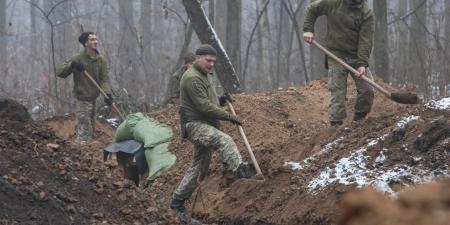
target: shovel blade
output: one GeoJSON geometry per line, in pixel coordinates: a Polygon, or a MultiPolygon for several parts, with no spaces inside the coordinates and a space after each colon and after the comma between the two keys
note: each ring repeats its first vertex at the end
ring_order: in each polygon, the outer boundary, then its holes
{"type": "Polygon", "coordinates": [[[419,103],[419,99],[417,95],[412,93],[391,93],[391,99],[396,102],[402,104],[417,104],[419,103]]]}

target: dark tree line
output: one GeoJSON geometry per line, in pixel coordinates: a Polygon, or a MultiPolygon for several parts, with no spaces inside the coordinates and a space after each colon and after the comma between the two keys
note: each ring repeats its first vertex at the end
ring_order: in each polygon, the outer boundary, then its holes
{"type": "MultiPolygon", "coordinates": [[[[309,4],[315,0],[257,0],[253,1],[231,0],[204,0],[200,2],[193,0],[132,0],[126,1],[110,0],[0,0],[0,96],[17,98],[31,108],[39,105],[47,115],[59,114],[73,111],[73,98],[71,92],[71,82],[55,78],[54,68],[81,48],[76,38],[84,30],[96,31],[99,37],[101,53],[106,57],[110,65],[110,75],[116,96],[134,106],[143,104],[158,105],[164,100],[168,79],[181,64],[183,55],[205,41],[211,33],[199,31],[197,18],[187,16],[187,11],[193,5],[202,6],[203,18],[207,18],[231,63],[220,62],[217,71],[220,85],[228,89],[236,88],[246,92],[262,91],[304,84],[316,79],[325,79],[327,75],[324,65],[324,55],[302,41],[302,29],[304,13],[309,4]]],[[[387,82],[402,87],[416,86],[418,93],[426,99],[449,95],[449,71],[450,1],[438,0],[401,0],[397,1],[377,0],[368,2],[376,14],[376,32],[371,64],[372,71],[387,82]]],[[[320,17],[316,25],[316,40],[325,43],[326,20],[320,17]]]]}

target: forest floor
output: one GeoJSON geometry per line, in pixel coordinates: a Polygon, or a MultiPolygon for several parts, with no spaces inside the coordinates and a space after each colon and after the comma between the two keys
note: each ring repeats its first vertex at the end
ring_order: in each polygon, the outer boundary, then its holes
{"type": "MultiPolygon", "coordinates": [[[[334,129],[328,125],[327,107],[329,96],[326,81],[315,81],[306,86],[263,93],[234,95],[236,112],[244,122],[244,129],[265,177],[265,181],[250,179],[236,179],[226,173],[218,155],[214,155],[209,174],[187,204],[194,217],[205,224],[262,225],[389,224],[410,224],[445,225],[450,221],[450,170],[450,111],[447,98],[439,102],[415,105],[399,105],[376,93],[374,107],[367,119],[357,122],[351,121],[355,92],[354,84],[350,82],[348,98],[348,117],[343,126],[334,129]],[[436,180],[441,182],[413,188],[418,184],[436,180]]],[[[73,146],[75,122],[73,116],[57,117],[44,121],[32,121],[24,108],[14,101],[0,100],[0,224],[178,224],[176,216],[168,207],[173,192],[191,163],[192,145],[179,137],[177,107],[172,105],[149,114],[159,121],[172,127],[175,133],[170,149],[177,157],[177,161],[170,171],[160,177],[148,189],[142,190],[123,178],[120,168],[114,160],[103,162],[103,148],[112,142],[115,129],[104,121],[98,120],[94,140],[81,147],[73,146]]],[[[231,135],[237,143],[244,158],[251,162],[236,127],[224,122],[223,130],[231,135]]]]}

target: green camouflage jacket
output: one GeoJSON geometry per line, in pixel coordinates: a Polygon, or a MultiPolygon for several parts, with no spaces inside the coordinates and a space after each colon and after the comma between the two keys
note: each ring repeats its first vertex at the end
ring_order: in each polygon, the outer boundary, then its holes
{"type": "Polygon", "coordinates": [[[349,8],[347,4],[342,0],[317,0],[311,4],[307,10],[305,18],[303,32],[314,32],[314,24],[317,18],[322,15],[327,15],[327,48],[339,57],[357,59],[357,66],[368,66],[369,59],[373,45],[374,27],[375,20],[373,12],[365,1],[360,8],[349,8]]]}
{"type": "Polygon", "coordinates": [[[75,69],[72,69],[71,66],[72,61],[76,61],[80,62],[84,65],[86,70],[96,81],[105,92],[110,94],[111,90],[109,78],[108,74],[109,70],[107,63],[103,56],[97,54],[97,57],[92,58],[83,50],[72,57],[61,65],[57,70],[56,74],[58,77],[65,78],[73,73],[74,86],[73,93],[75,97],[79,100],[86,101],[91,101],[95,100],[98,96],[100,92],[91,81],[91,80],[82,73],[75,69]]]}
{"type": "Polygon", "coordinates": [[[230,116],[229,113],[219,106],[219,104],[216,92],[209,76],[201,71],[195,64],[187,70],[182,76],[180,86],[181,107],[185,110],[187,122],[196,121],[204,122],[216,127],[220,126],[218,120],[228,120],[230,116]]]}

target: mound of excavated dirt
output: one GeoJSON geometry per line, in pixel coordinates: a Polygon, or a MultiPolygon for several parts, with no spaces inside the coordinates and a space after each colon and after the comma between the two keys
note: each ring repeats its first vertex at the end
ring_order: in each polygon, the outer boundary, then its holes
{"type": "MultiPolygon", "coordinates": [[[[348,118],[342,127],[329,128],[327,109],[329,96],[326,81],[313,81],[308,86],[264,93],[235,95],[234,108],[244,122],[243,127],[266,179],[264,183],[251,179],[235,179],[226,174],[218,156],[214,154],[210,169],[210,175],[203,182],[188,204],[188,209],[205,224],[256,224],[261,225],[336,224],[340,215],[339,204],[344,194],[356,188],[372,186],[390,195],[398,195],[401,190],[411,187],[417,183],[448,177],[449,148],[448,123],[449,113],[447,109],[397,104],[376,93],[374,108],[368,119],[358,122],[352,122],[355,89],[351,81],[348,94],[348,118]]],[[[115,130],[103,122],[97,122],[96,136],[94,141],[78,148],[71,145],[75,123],[73,117],[58,117],[41,123],[25,122],[20,130],[13,126],[14,120],[0,118],[0,153],[6,157],[0,157],[0,181],[5,184],[5,188],[0,188],[0,202],[4,199],[18,206],[24,198],[37,213],[32,214],[14,210],[14,206],[6,210],[0,210],[0,224],[27,224],[47,224],[46,219],[54,224],[112,224],[178,224],[168,206],[173,192],[191,163],[193,145],[179,137],[179,120],[176,106],[171,106],[149,114],[154,118],[172,127],[175,135],[170,148],[177,157],[177,162],[171,170],[157,179],[149,189],[141,190],[122,178],[121,169],[113,161],[102,162],[102,148],[111,142],[115,130]],[[48,217],[44,208],[55,210],[55,219],[48,217]]],[[[251,161],[236,127],[224,121],[222,129],[235,139],[245,160],[251,161]]]]}
{"type": "Polygon", "coordinates": [[[0,118],[9,119],[14,120],[12,121],[24,122],[30,120],[30,116],[26,108],[22,105],[15,101],[11,99],[7,99],[1,98],[0,101],[0,118]]]}
{"type": "Polygon", "coordinates": [[[419,186],[413,190],[409,190],[401,193],[398,199],[394,201],[388,198],[382,194],[371,189],[351,193],[345,196],[342,202],[343,209],[338,224],[343,225],[377,225],[381,224],[386,225],[445,225],[449,223],[450,219],[450,182],[438,183],[419,186]]]}
{"type": "MultiPolygon", "coordinates": [[[[21,118],[13,117],[0,117],[0,124],[0,196],[0,224],[59,224],[63,225],[72,224],[150,224],[154,222],[161,224],[177,224],[171,214],[157,208],[151,208],[145,203],[150,201],[150,194],[144,193],[129,182],[123,180],[116,163],[102,163],[102,149],[111,139],[112,128],[108,128],[106,124],[99,122],[97,127],[103,130],[97,132],[97,140],[79,148],[75,148],[69,142],[58,137],[52,129],[44,124],[31,121],[20,122],[21,118]]],[[[75,124],[70,118],[56,118],[46,122],[53,126],[59,135],[70,133],[64,125],[75,124]]]]}

